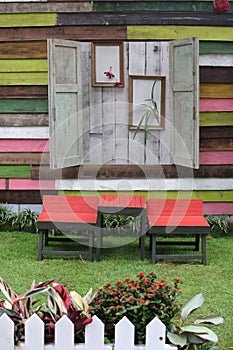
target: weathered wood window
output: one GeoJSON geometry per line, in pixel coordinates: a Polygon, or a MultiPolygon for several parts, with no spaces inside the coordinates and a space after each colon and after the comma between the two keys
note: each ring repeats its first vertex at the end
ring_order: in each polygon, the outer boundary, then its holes
{"type": "Polygon", "coordinates": [[[92,71],[91,42],[82,43],[49,39],[48,43],[49,61],[49,104],[50,126],[51,161],[52,168],[60,168],[89,163],[90,164],[176,164],[198,168],[199,164],[199,105],[198,38],[167,42],[124,42],[124,86],[120,88],[114,87],[92,87],[92,71]],[[143,134],[140,130],[134,138],[134,130],[130,130],[128,126],[129,106],[129,90],[128,79],[130,75],[163,76],[166,80],[166,113],[163,130],[150,130],[146,147],[143,141],[143,134]]]}

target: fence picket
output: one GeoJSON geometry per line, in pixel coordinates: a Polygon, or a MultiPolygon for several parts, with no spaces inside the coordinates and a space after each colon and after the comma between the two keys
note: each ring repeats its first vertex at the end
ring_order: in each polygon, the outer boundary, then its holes
{"type": "Polygon", "coordinates": [[[44,350],[44,322],[35,314],[33,314],[25,323],[25,350],[32,350],[30,349],[37,350],[44,350]]]}
{"type": "Polygon", "coordinates": [[[0,333],[1,349],[8,350],[13,350],[14,348],[14,322],[5,314],[3,314],[0,318],[0,333]]]}
{"type": "Polygon", "coordinates": [[[58,350],[65,350],[63,349],[69,350],[73,350],[74,348],[74,326],[71,320],[65,315],[63,315],[61,319],[56,323],[55,328],[55,349],[58,350]]]}
{"type": "Polygon", "coordinates": [[[93,316],[93,319],[91,323],[86,326],[85,331],[85,350],[94,350],[92,349],[104,350],[104,325],[102,321],[96,316],[93,316]]]}
{"type": "Polygon", "coordinates": [[[129,321],[127,317],[124,317],[116,324],[115,329],[115,350],[134,350],[134,338],[135,328],[133,324],[129,321]]]}
{"type": "Polygon", "coordinates": [[[155,350],[153,349],[165,350],[166,348],[166,343],[165,345],[166,336],[165,338],[166,332],[166,328],[164,324],[162,323],[158,317],[156,317],[147,325],[146,330],[146,350],[155,350]]]}

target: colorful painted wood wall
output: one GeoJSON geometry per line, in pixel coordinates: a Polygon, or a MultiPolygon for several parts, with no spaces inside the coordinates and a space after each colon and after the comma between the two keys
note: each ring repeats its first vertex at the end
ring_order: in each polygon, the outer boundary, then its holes
{"type": "Polygon", "coordinates": [[[148,195],[144,177],[150,178],[150,196],[185,197],[200,198],[204,200],[206,213],[217,214],[225,213],[233,214],[232,170],[233,166],[233,31],[232,23],[233,5],[231,1],[231,10],[225,14],[217,15],[212,12],[212,0],[194,1],[155,1],[104,1],[77,1],[51,0],[49,1],[17,2],[5,1],[0,3],[0,203],[19,204],[40,204],[43,193],[55,193],[63,191],[74,194],[84,191],[90,193],[94,190],[103,191],[113,191],[117,188],[125,191],[129,189],[129,178],[131,189],[148,195]],[[159,167],[149,165],[145,167],[108,165],[100,167],[90,165],[65,169],[58,171],[51,171],[49,167],[48,93],[47,60],[47,38],[54,38],[84,41],[108,41],[113,39],[121,41],[170,40],[195,36],[200,38],[200,169],[194,170],[191,174],[184,169],[168,165],[159,167]],[[166,181],[166,189],[161,187],[161,168],[166,181]],[[124,178],[126,183],[121,183],[124,178]]]}

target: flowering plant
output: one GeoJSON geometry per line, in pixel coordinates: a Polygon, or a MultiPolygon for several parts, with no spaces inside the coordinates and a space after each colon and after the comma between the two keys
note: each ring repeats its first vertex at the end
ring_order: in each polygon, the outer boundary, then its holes
{"type": "Polygon", "coordinates": [[[86,324],[92,322],[92,319],[88,313],[88,301],[91,297],[91,290],[83,299],[78,293],[74,292],[69,293],[67,289],[61,285],[53,283],[55,279],[43,282],[36,285],[34,280],[32,283],[30,290],[18,296],[9,285],[0,276],[0,290],[6,299],[0,302],[0,317],[4,312],[12,319],[15,325],[15,342],[17,345],[20,341],[24,341],[24,325],[26,320],[35,313],[41,318],[45,325],[45,343],[54,342],[54,336],[55,324],[63,315],[67,315],[74,325],[75,333],[75,342],[84,342],[84,329],[86,324]],[[44,294],[42,293],[48,294],[48,303],[43,303],[38,305],[39,300],[33,301],[33,297],[44,294]]]}
{"type": "Polygon", "coordinates": [[[144,272],[140,272],[137,279],[126,277],[124,281],[118,280],[113,284],[107,282],[103,287],[98,289],[90,304],[90,313],[97,316],[102,320],[106,327],[106,337],[112,342],[114,338],[114,325],[125,315],[135,326],[135,339],[136,343],[145,343],[145,332],[147,324],[157,315],[167,327],[170,323],[172,318],[177,314],[180,309],[180,306],[176,300],[179,294],[182,293],[178,285],[181,280],[177,278],[170,284],[164,279],[157,281],[154,272],[150,272],[147,276],[144,272]]]}
{"type": "Polygon", "coordinates": [[[112,71],[112,66],[110,66],[108,71],[106,71],[105,70],[104,75],[106,75],[106,78],[107,76],[110,80],[111,79],[115,77],[115,75],[112,71]]]}

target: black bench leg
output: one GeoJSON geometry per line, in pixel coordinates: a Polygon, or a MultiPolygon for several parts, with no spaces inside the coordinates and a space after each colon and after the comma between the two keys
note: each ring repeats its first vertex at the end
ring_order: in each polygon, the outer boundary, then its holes
{"type": "Polygon", "coordinates": [[[195,251],[199,251],[200,241],[200,234],[197,234],[195,238],[195,251]]]}
{"type": "Polygon", "coordinates": [[[155,264],[156,262],[156,235],[152,234],[151,235],[151,243],[152,259],[152,264],[155,264]]]}
{"type": "Polygon", "coordinates": [[[41,261],[43,260],[43,252],[42,254],[43,248],[43,241],[44,237],[43,237],[45,232],[43,231],[45,230],[40,229],[38,232],[39,236],[39,240],[38,255],[38,260],[41,261]]]}
{"type": "Polygon", "coordinates": [[[140,240],[140,257],[142,261],[144,260],[145,256],[145,242],[146,234],[142,236],[141,236],[139,240],[140,240]]]}
{"type": "Polygon", "coordinates": [[[89,243],[88,254],[88,258],[89,262],[92,262],[93,260],[93,253],[94,239],[94,235],[93,231],[89,232],[88,231],[89,237],[89,243]]]}
{"type": "Polygon", "coordinates": [[[206,236],[204,233],[202,236],[202,262],[205,267],[206,264],[206,236]]]}

